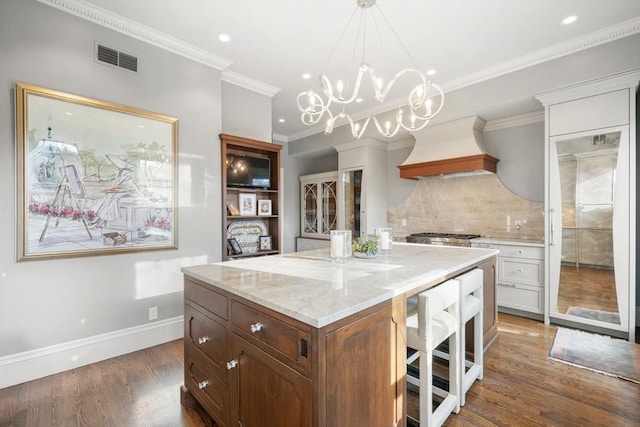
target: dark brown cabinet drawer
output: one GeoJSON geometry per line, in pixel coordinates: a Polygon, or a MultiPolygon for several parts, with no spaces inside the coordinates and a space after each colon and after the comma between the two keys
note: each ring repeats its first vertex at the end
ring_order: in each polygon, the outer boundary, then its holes
{"type": "Polygon", "coordinates": [[[197,309],[188,304],[185,304],[185,345],[189,351],[196,354],[202,359],[208,362],[215,374],[226,383],[227,379],[227,372],[226,365],[229,345],[227,327],[211,319],[197,309]]]}
{"type": "Polygon", "coordinates": [[[225,320],[228,320],[228,301],[227,297],[223,295],[189,280],[185,280],[184,289],[185,300],[187,299],[192,301],[225,320]]]}
{"type": "Polygon", "coordinates": [[[280,353],[295,361],[299,361],[306,366],[310,363],[311,359],[310,342],[310,336],[300,333],[298,329],[273,317],[238,302],[232,300],[231,311],[231,321],[236,331],[249,340],[261,342],[274,349],[280,353]]]}
{"type": "Polygon", "coordinates": [[[205,362],[196,357],[187,350],[185,353],[185,385],[196,399],[215,420],[219,427],[225,427],[229,425],[229,389],[227,385],[217,377],[205,362]]]}

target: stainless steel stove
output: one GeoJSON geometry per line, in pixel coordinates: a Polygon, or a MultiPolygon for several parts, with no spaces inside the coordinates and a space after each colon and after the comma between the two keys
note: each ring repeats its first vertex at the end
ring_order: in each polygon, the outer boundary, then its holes
{"type": "Polygon", "coordinates": [[[446,233],[425,232],[421,233],[417,233],[411,234],[406,237],[406,241],[412,243],[419,243],[437,245],[470,247],[470,240],[482,236],[475,234],[466,234],[446,233]]]}

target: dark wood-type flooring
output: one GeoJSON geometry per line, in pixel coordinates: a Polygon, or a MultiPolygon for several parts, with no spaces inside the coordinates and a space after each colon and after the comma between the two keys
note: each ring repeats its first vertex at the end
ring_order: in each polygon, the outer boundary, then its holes
{"type": "MultiPolygon", "coordinates": [[[[548,355],[557,328],[533,320],[499,314],[499,336],[487,352],[484,381],[475,383],[467,395],[467,402],[459,414],[448,417],[447,426],[640,426],[640,385],[550,360],[548,355]]],[[[183,342],[179,340],[12,387],[0,389],[0,427],[17,426],[114,426],[118,427],[149,426],[207,426],[198,409],[182,409],[179,400],[179,388],[183,381],[183,342]]],[[[416,402],[410,393],[409,412],[415,414],[416,402]]]]}
{"type": "Polygon", "coordinates": [[[586,308],[614,313],[618,313],[618,307],[614,275],[613,270],[591,268],[582,266],[578,268],[562,265],[560,275],[560,287],[558,295],[558,313],[565,313],[570,306],[586,308]]]}

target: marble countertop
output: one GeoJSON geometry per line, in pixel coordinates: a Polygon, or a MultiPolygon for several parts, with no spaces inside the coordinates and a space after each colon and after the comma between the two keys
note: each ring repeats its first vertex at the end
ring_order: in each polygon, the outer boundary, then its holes
{"type": "Polygon", "coordinates": [[[346,264],[331,263],[328,249],[244,259],[182,268],[184,274],[303,322],[317,328],[324,326],[399,295],[411,295],[441,282],[449,276],[498,254],[496,249],[450,247],[403,243],[394,243],[391,255],[368,259],[351,258],[346,264]]]}
{"type": "Polygon", "coordinates": [[[540,239],[526,239],[510,238],[488,237],[481,237],[470,240],[472,243],[491,244],[514,245],[521,246],[525,246],[544,247],[544,241],[540,239]]]}

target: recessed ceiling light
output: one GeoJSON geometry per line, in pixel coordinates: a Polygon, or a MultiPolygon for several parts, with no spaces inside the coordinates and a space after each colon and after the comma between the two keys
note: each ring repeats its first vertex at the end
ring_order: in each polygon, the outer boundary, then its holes
{"type": "Polygon", "coordinates": [[[283,119],[285,118],[281,118],[277,121],[279,121],[279,123],[283,123],[287,120],[283,119]]]}
{"type": "Polygon", "coordinates": [[[223,33],[218,36],[218,39],[223,42],[229,42],[231,39],[229,35],[224,33],[223,33]]]}
{"type": "Polygon", "coordinates": [[[426,73],[428,76],[432,76],[436,74],[438,72],[434,69],[431,69],[426,72],[426,73]]]}
{"type": "Polygon", "coordinates": [[[563,24],[567,25],[575,22],[578,18],[578,16],[576,15],[572,15],[568,16],[562,20],[562,24],[563,24]]]}
{"type": "Polygon", "coordinates": [[[308,73],[304,73],[303,75],[302,73],[302,78],[305,79],[310,79],[311,77],[312,76],[308,73]]]}

